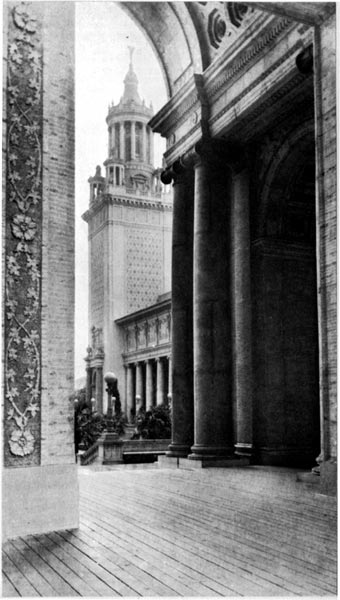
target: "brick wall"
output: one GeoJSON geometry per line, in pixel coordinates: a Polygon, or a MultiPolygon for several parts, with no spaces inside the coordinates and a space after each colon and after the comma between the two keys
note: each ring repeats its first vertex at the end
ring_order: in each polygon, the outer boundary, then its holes
{"type": "Polygon", "coordinates": [[[44,81],[43,104],[44,108],[43,191],[44,230],[43,237],[42,317],[44,326],[42,351],[43,359],[42,371],[43,399],[42,424],[42,464],[74,462],[74,452],[73,405],[68,399],[73,389],[74,349],[74,182],[74,27],[73,19],[74,5],[68,2],[52,2],[44,5],[44,81]]]}

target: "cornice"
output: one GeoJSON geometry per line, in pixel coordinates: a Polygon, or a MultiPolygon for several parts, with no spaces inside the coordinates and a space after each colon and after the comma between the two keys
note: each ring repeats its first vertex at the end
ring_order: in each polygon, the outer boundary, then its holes
{"type": "Polygon", "coordinates": [[[194,75],[189,80],[164,106],[149,122],[149,124],[153,131],[161,134],[166,137],[168,133],[186,120],[188,115],[196,104],[199,106],[199,97],[194,75]]]}
{"type": "Polygon", "coordinates": [[[129,314],[125,316],[115,320],[115,323],[120,326],[126,326],[134,324],[143,321],[143,319],[152,317],[153,316],[158,316],[162,314],[166,314],[170,311],[171,307],[171,298],[157,303],[129,314]]]}
{"type": "Polygon", "coordinates": [[[171,357],[171,342],[159,345],[154,348],[145,348],[136,350],[129,352],[123,353],[122,355],[124,362],[124,366],[127,366],[143,360],[153,359],[165,356],[171,357]]]}
{"type": "Polygon", "coordinates": [[[83,219],[88,222],[92,216],[96,215],[103,207],[103,206],[110,205],[145,208],[162,212],[172,212],[173,209],[172,204],[159,201],[155,201],[134,197],[130,198],[128,197],[114,196],[110,194],[102,194],[100,198],[93,202],[89,209],[82,215],[83,219]]]}
{"type": "Polygon", "coordinates": [[[201,139],[202,135],[201,126],[201,122],[198,122],[184,135],[167,150],[164,154],[165,163],[169,164],[172,162],[187,150],[189,146],[193,145],[196,142],[201,139]]]}

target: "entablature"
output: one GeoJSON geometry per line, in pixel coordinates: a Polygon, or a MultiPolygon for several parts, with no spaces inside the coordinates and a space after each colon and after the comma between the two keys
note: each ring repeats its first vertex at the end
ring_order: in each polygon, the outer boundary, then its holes
{"type": "Polygon", "coordinates": [[[245,143],[251,137],[252,119],[261,118],[264,107],[280,101],[295,89],[304,85],[311,73],[300,73],[296,63],[297,57],[313,44],[314,29],[312,25],[298,23],[285,16],[261,12],[257,11],[255,16],[246,29],[236,39],[234,44],[226,47],[225,51],[200,75],[194,75],[153,118],[149,125],[167,139],[167,149],[164,155],[166,164],[171,165],[201,139],[225,137],[229,139],[229,135],[234,131],[245,143]]]}

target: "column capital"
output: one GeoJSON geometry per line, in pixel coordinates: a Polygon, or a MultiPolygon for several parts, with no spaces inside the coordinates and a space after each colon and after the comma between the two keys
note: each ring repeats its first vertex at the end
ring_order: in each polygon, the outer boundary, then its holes
{"type": "Polygon", "coordinates": [[[194,169],[204,162],[214,171],[227,168],[234,174],[241,172],[245,167],[247,163],[246,151],[237,143],[229,143],[221,139],[202,139],[191,147],[172,164],[163,171],[161,175],[161,179],[164,184],[169,184],[172,180],[174,184],[179,183],[188,170],[194,169]]]}

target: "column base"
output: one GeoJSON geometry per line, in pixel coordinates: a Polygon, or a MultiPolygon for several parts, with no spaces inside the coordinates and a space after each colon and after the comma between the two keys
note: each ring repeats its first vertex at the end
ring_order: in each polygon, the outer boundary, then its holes
{"type": "Polygon", "coordinates": [[[235,454],[239,456],[250,457],[252,456],[254,452],[254,448],[252,444],[244,443],[239,443],[235,444],[235,454]]]}
{"type": "Polygon", "coordinates": [[[169,448],[165,455],[168,457],[179,457],[186,458],[190,452],[190,445],[178,444],[174,442],[170,444],[168,448],[169,448]]]}
{"type": "Polygon", "coordinates": [[[186,469],[218,468],[232,468],[245,467],[249,465],[250,461],[248,457],[239,457],[235,456],[225,457],[196,458],[192,459],[191,455],[187,458],[179,458],[179,468],[186,469]]]}
{"type": "Polygon", "coordinates": [[[233,447],[229,446],[208,446],[196,444],[191,447],[191,454],[188,455],[188,459],[193,460],[213,460],[221,458],[234,458],[234,451],[233,447]]]}

